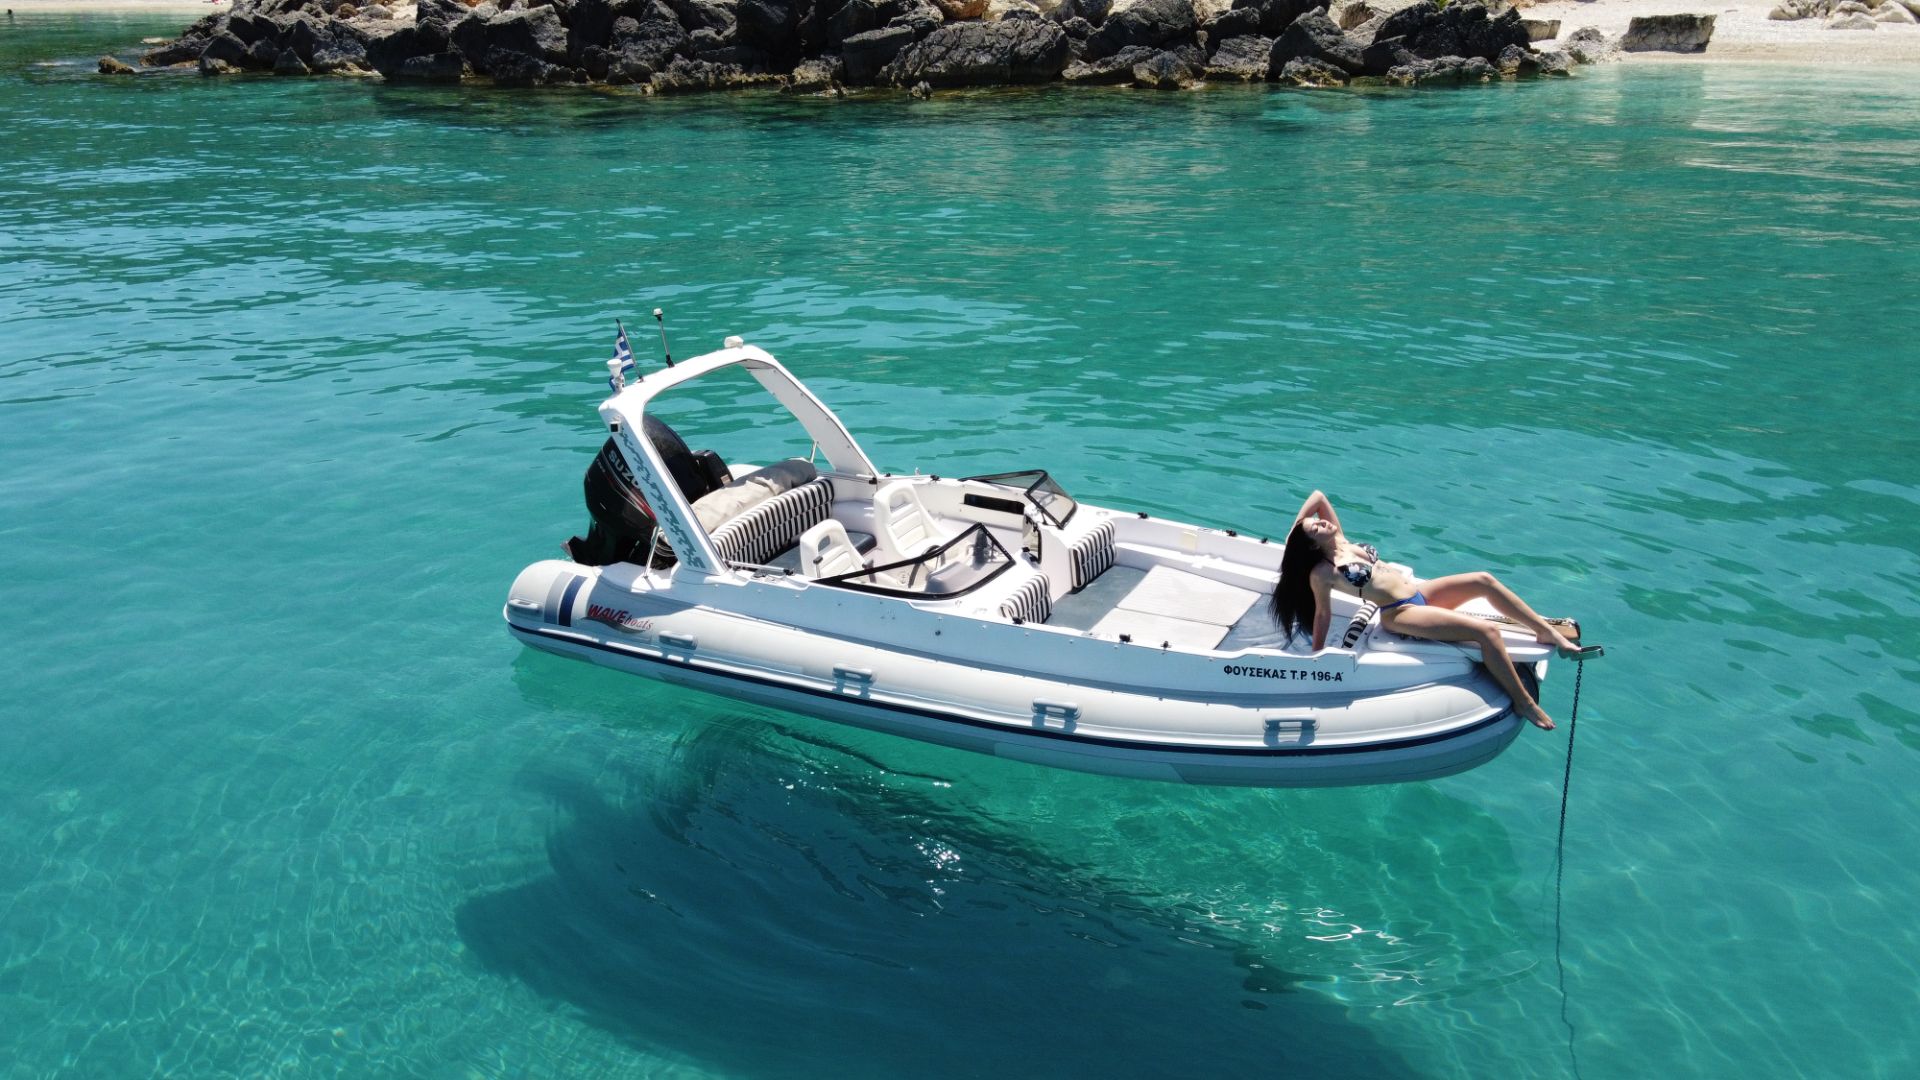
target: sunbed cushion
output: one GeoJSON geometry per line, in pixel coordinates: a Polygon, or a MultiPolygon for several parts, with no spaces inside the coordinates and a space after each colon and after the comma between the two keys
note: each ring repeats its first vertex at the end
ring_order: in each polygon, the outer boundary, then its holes
{"type": "Polygon", "coordinates": [[[802,534],[829,517],[832,508],[833,490],[828,480],[818,479],[745,509],[710,533],[716,551],[724,562],[762,565],[794,545],[802,534]]]}

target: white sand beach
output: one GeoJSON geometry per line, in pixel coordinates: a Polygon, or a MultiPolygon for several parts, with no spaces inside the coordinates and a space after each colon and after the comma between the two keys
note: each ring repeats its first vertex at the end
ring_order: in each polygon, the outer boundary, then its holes
{"type": "Polygon", "coordinates": [[[1623,62],[1709,62],[1717,60],[1840,63],[1920,63],[1920,25],[1879,24],[1872,30],[1832,30],[1825,19],[1774,21],[1767,16],[1780,0],[1554,0],[1525,7],[1523,17],[1560,20],[1562,38],[1577,28],[1592,26],[1614,39],[1623,33],[1633,17],[1672,14],[1714,14],[1717,22],[1706,52],[1699,54],[1653,53],[1624,53],[1623,62]]]}

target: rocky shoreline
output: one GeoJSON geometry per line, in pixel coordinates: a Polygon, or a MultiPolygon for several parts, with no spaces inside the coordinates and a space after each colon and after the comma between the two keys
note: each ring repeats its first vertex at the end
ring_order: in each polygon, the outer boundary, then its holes
{"type": "Polygon", "coordinates": [[[1511,8],[1424,0],[1160,0],[778,0],[419,0],[418,4],[356,3],[352,0],[236,0],[229,10],[208,16],[142,58],[147,66],[195,66],[202,74],[377,75],[395,81],[436,82],[484,79],[503,87],[601,83],[661,94],[757,87],[835,94],[851,87],[898,87],[925,94],[940,88],[1064,82],[1183,90],[1206,82],[1276,82],[1299,87],[1334,87],[1370,82],[1407,86],[1568,75],[1574,64],[1605,58],[1608,48],[1538,49],[1533,42],[1549,35],[1511,8]]]}

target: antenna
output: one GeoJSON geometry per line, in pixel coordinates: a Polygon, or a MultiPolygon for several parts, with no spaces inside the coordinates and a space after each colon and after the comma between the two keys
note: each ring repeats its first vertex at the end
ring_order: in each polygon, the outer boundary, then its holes
{"type": "Polygon", "coordinates": [[[664,313],[662,308],[655,308],[652,313],[658,325],[666,365],[670,368],[674,366],[670,350],[664,330],[664,313]]]}

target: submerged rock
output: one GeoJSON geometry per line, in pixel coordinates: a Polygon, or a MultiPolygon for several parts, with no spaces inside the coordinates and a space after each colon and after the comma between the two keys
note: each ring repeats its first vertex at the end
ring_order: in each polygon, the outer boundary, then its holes
{"type": "Polygon", "coordinates": [[[136,73],[136,69],[112,56],[102,56],[98,61],[98,73],[105,75],[128,75],[136,73]]]}

